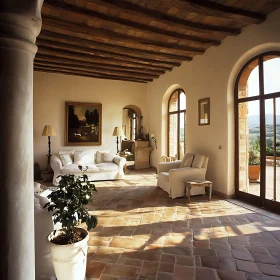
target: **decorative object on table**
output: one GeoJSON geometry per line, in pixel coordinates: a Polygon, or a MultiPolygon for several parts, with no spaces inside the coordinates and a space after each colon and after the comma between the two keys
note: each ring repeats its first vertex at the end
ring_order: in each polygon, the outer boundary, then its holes
{"type": "Polygon", "coordinates": [[[46,125],[44,128],[41,136],[48,136],[48,156],[47,154],[48,159],[47,166],[46,170],[50,173],[52,173],[52,170],[50,165],[51,157],[52,156],[51,153],[51,142],[50,140],[51,136],[56,136],[56,133],[54,129],[51,125],[46,125]]]}
{"type": "Polygon", "coordinates": [[[84,146],[101,145],[102,133],[102,104],[98,103],[92,103],[70,102],[65,102],[66,110],[66,125],[65,144],[69,146],[73,146],[82,145],[84,146]]]}
{"type": "Polygon", "coordinates": [[[53,231],[48,237],[48,238],[52,259],[57,280],[84,280],[87,260],[87,244],[89,237],[88,229],[89,230],[96,227],[97,223],[97,219],[95,215],[90,215],[86,206],[91,199],[94,191],[96,191],[95,185],[87,179],[89,178],[85,174],[81,176],[71,175],[62,175],[59,182],[58,189],[48,195],[49,202],[44,205],[44,209],[50,211],[54,211],[53,215],[54,223],[61,222],[62,229],[53,231]],[[86,223],[87,227],[87,230],[77,227],[81,223],[86,223]]]}
{"type": "Polygon", "coordinates": [[[154,134],[151,134],[151,138],[149,139],[153,140],[154,143],[157,150],[157,141],[154,134]]]}
{"type": "Polygon", "coordinates": [[[210,125],[210,98],[206,98],[198,100],[198,118],[199,124],[200,126],[205,125],[210,125]]]}
{"type": "Polygon", "coordinates": [[[115,127],[113,132],[112,136],[116,136],[117,152],[118,153],[119,153],[119,149],[118,145],[119,143],[119,139],[117,138],[121,137],[125,137],[124,132],[123,134],[123,129],[119,127],[115,127]]]}

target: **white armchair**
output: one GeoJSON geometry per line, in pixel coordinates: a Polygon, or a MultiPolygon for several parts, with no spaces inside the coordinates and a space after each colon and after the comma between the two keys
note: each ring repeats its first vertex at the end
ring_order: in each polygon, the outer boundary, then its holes
{"type": "MultiPolygon", "coordinates": [[[[168,193],[171,198],[181,197],[185,195],[185,188],[184,181],[189,180],[205,180],[205,177],[209,158],[203,155],[190,153],[186,153],[182,161],[179,160],[174,162],[164,162],[158,164],[158,177],[157,186],[158,186],[168,193]]],[[[205,194],[205,188],[201,188],[193,187],[191,190],[191,195],[205,194]]]]}

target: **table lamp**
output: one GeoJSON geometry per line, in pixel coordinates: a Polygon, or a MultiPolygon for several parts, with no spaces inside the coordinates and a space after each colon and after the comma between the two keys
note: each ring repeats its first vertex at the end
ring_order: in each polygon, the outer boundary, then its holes
{"type": "Polygon", "coordinates": [[[116,136],[117,138],[116,142],[117,146],[117,153],[119,153],[118,145],[119,143],[118,137],[125,137],[124,132],[123,134],[123,129],[119,127],[115,127],[113,132],[112,136],[116,136]]]}
{"type": "Polygon", "coordinates": [[[48,162],[46,170],[50,171],[51,173],[52,171],[52,170],[50,166],[51,154],[51,144],[50,137],[52,136],[56,136],[56,133],[54,129],[51,125],[46,125],[44,128],[41,136],[48,136],[48,153],[47,158],[48,156],[48,162]]]}

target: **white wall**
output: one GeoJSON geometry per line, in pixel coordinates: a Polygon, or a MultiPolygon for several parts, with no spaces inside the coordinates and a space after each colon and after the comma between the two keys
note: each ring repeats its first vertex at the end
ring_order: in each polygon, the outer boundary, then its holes
{"type": "Polygon", "coordinates": [[[52,155],[61,149],[77,149],[92,148],[110,150],[116,154],[116,137],[112,136],[113,130],[116,125],[121,127],[122,123],[123,106],[132,105],[137,105],[141,110],[143,117],[143,123],[147,125],[148,119],[146,99],[146,85],[138,83],[97,79],[39,72],[34,72],[34,162],[39,162],[41,169],[45,169],[47,162],[47,153],[48,149],[47,142],[47,137],[42,137],[41,134],[44,126],[48,124],[53,126],[56,130],[57,136],[51,138],[52,155]],[[102,103],[102,146],[64,147],[65,120],[65,101],[89,102],[102,103]]]}
{"type": "Polygon", "coordinates": [[[155,134],[158,141],[159,148],[152,153],[152,165],[156,166],[160,160],[160,156],[163,154],[162,147],[165,148],[165,142],[161,137],[164,131],[162,125],[162,101],[166,99],[165,93],[170,94],[170,86],[177,84],[184,89],[187,95],[187,151],[198,152],[206,155],[210,157],[207,175],[208,179],[213,181],[213,186],[214,190],[230,195],[234,193],[234,149],[233,116],[233,88],[236,76],[241,67],[252,57],[265,51],[274,50],[280,50],[280,10],[278,10],[269,15],[267,21],[260,25],[253,25],[245,28],[239,36],[226,38],[219,47],[210,47],[204,55],[195,57],[192,62],[185,62],[181,66],[162,76],[157,80],[147,85],[147,99],[149,115],[149,132],[155,134]],[[211,124],[208,126],[198,126],[198,100],[206,97],[210,97],[211,110],[211,124]],[[217,148],[222,145],[222,149],[217,148]]]}

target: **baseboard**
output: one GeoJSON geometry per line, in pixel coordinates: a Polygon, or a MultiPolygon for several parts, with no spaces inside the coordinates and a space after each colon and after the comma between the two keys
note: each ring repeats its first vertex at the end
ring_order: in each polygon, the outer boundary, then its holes
{"type": "Polygon", "coordinates": [[[229,199],[236,198],[236,195],[235,194],[229,195],[219,192],[215,190],[212,190],[212,194],[222,198],[225,199],[229,199]]]}

